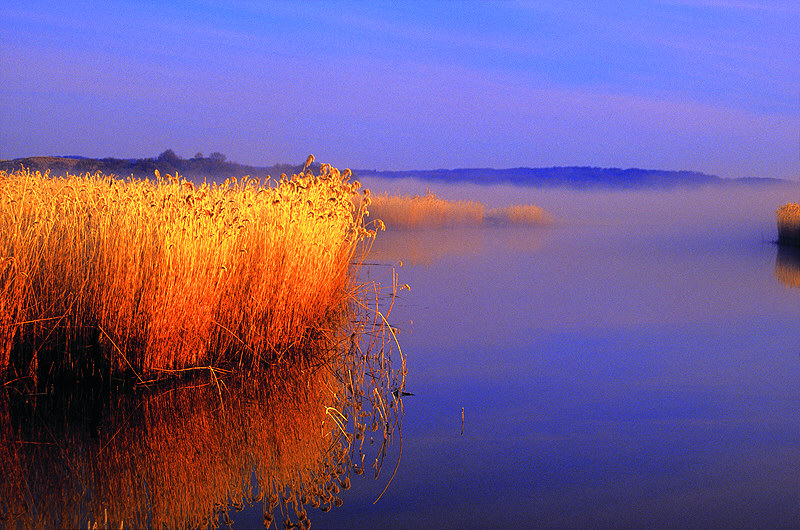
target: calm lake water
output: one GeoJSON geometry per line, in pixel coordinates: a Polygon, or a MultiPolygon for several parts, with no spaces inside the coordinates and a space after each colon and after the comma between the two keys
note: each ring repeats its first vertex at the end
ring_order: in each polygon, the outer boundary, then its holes
{"type": "MultiPolygon", "coordinates": [[[[308,507],[313,528],[660,527],[797,527],[800,523],[800,278],[800,261],[777,250],[774,211],[779,205],[800,197],[800,188],[792,186],[659,192],[568,192],[461,186],[433,188],[442,197],[479,199],[492,206],[521,202],[542,205],[558,219],[547,228],[472,228],[380,233],[366,277],[386,277],[394,265],[401,284],[408,283],[412,290],[400,292],[390,317],[407,360],[406,390],[415,395],[403,398],[402,438],[395,440],[379,475],[352,476],[352,487],[340,493],[343,505],[324,512],[308,507]]],[[[230,514],[236,528],[263,527],[261,504],[230,514]]],[[[425,184],[396,182],[390,192],[424,192],[425,184]]],[[[187,437],[215,431],[213,414],[209,426],[189,428],[187,437]]],[[[213,466],[196,473],[200,482],[221,475],[213,466]]],[[[236,437],[234,425],[218,431],[220,439],[236,437]]],[[[251,424],[277,421],[254,411],[251,424]]],[[[291,452],[291,439],[280,446],[291,452]]]]}
{"type": "MultiPolygon", "coordinates": [[[[416,395],[404,398],[403,447],[397,474],[379,503],[372,505],[387,478],[356,480],[342,507],[313,518],[315,528],[614,527],[790,527],[800,525],[800,292],[786,283],[797,263],[777,255],[774,209],[799,195],[796,189],[786,187],[641,193],[599,193],[527,192],[522,201],[546,206],[561,222],[547,229],[474,229],[382,234],[375,255],[383,260],[402,259],[401,282],[411,284],[391,314],[408,361],[407,389],[416,395]]],[[[434,189],[451,198],[477,196],[474,189],[434,189]]],[[[507,204],[518,190],[495,190],[489,200],[507,204]]]]}

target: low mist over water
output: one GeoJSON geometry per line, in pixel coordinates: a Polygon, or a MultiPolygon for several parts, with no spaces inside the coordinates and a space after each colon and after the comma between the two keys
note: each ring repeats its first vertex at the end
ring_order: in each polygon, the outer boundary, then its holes
{"type": "Polygon", "coordinates": [[[706,229],[719,229],[721,233],[727,232],[726,228],[732,224],[741,228],[761,224],[770,229],[769,237],[774,237],[775,211],[780,205],[796,200],[800,192],[800,183],[785,181],[781,183],[752,185],[742,184],[664,189],[606,190],[601,189],[584,191],[561,188],[527,188],[508,185],[496,186],[484,186],[476,184],[451,185],[408,179],[390,181],[385,179],[361,179],[364,186],[377,193],[404,194],[423,194],[428,190],[446,199],[459,200],[477,200],[492,208],[517,204],[533,204],[544,208],[563,224],[614,224],[625,230],[634,230],[638,227],[656,228],[661,226],[661,231],[679,230],[692,225],[706,229]]]}

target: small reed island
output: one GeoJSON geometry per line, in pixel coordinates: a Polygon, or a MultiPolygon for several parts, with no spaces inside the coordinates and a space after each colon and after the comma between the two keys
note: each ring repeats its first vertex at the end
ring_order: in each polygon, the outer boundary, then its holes
{"type": "Polygon", "coordinates": [[[800,247],[800,204],[792,202],[782,206],[776,211],[777,219],[778,237],[777,244],[787,246],[800,247]]]}

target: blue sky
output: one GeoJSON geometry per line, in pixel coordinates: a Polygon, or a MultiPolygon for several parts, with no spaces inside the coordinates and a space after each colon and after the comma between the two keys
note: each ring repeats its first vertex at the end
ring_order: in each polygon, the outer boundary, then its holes
{"type": "Polygon", "coordinates": [[[0,158],[45,155],[148,157],[170,148],[183,157],[219,150],[235,161],[260,165],[304,160],[307,154],[340,167],[388,169],[578,165],[698,170],[726,177],[761,176],[800,179],[800,2],[719,0],[498,2],[62,2],[5,2],[0,9],[0,158]]]}

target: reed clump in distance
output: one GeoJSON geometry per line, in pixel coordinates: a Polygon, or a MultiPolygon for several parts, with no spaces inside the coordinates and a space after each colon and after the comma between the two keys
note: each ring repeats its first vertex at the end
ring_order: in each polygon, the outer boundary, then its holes
{"type": "Polygon", "coordinates": [[[428,190],[425,195],[396,195],[392,196],[385,194],[372,196],[370,212],[391,228],[407,228],[481,225],[485,208],[481,203],[473,201],[453,201],[442,199],[428,190]]]}
{"type": "Polygon", "coordinates": [[[396,195],[380,194],[371,197],[370,213],[381,220],[389,229],[408,229],[450,227],[461,227],[491,225],[547,225],[553,220],[542,208],[531,205],[517,205],[500,208],[488,209],[483,203],[476,201],[458,201],[443,199],[429,190],[423,195],[396,195]]]}
{"type": "Polygon", "coordinates": [[[784,245],[800,246],[800,204],[792,202],[781,206],[776,212],[777,217],[778,239],[778,243],[784,245]]]}
{"type": "Polygon", "coordinates": [[[59,372],[134,371],[137,375],[200,366],[231,366],[245,372],[310,351],[331,351],[341,339],[341,324],[350,321],[357,287],[351,265],[358,242],[373,234],[363,226],[369,200],[362,197],[359,183],[349,181],[350,173],[324,164],[316,177],[308,170],[268,186],[250,178],[231,179],[222,184],[196,186],[176,175],[152,180],[121,179],[101,174],[54,176],[22,169],[12,173],[0,172],[0,375],[8,378],[59,372]]]}

